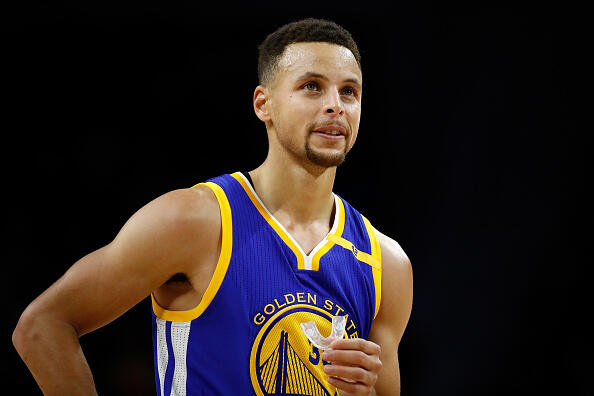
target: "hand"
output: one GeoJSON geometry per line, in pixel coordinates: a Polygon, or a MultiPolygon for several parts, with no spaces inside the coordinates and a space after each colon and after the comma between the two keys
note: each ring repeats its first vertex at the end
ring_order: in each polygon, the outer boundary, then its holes
{"type": "Polygon", "coordinates": [[[327,350],[322,353],[322,359],[333,363],[324,366],[324,372],[329,375],[328,382],[340,390],[340,395],[364,395],[366,396],[374,394],[374,386],[378,378],[378,374],[381,369],[382,365],[379,357],[381,349],[379,345],[361,338],[354,338],[352,339],[341,339],[333,341],[331,345],[332,350],[327,350]],[[335,376],[342,377],[337,379],[335,376]]]}

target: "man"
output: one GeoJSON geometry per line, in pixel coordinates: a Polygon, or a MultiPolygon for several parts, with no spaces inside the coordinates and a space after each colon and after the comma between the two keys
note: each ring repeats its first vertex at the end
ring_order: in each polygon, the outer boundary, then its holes
{"type": "Polygon", "coordinates": [[[152,301],[157,395],[251,395],[284,394],[397,395],[401,391],[397,351],[412,307],[412,268],[399,244],[373,228],[368,220],[332,191],[336,170],[356,141],[361,111],[362,77],[358,48],[347,31],[330,21],[308,19],[286,25],[267,37],[260,47],[259,68],[260,85],[254,90],[253,103],[256,116],[266,124],[270,148],[265,162],[255,170],[224,175],[190,188],[172,191],[150,202],[129,219],[112,242],[76,262],[67,273],[25,309],[14,332],[13,343],[45,394],[52,395],[96,395],[91,372],[79,344],[79,337],[114,320],[150,294],[152,301]],[[324,336],[330,333],[332,316],[346,316],[345,335],[324,352],[315,347],[301,331],[300,323],[314,321],[324,336]]]}

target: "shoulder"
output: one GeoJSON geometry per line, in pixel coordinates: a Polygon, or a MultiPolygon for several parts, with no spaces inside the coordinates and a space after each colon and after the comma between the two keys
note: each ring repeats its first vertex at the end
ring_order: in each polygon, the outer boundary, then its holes
{"type": "Polygon", "coordinates": [[[188,221],[205,220],[209,218],[213,210],[218,208],[218,203],[216,197],[210,188],[200,185],[194,187],[178,189],[170,191],[156,198],[144,207],[154,215],[161,217],[163,219],[168,219],[173,222],[178,222],[183,223],[188,221]]]}
{"type": "Polygon", "coordinates": [[[180,263],[190,262],[195,253],[195,249],[208,249],[215,246],[220,234],[220,218],[218,202],[215,195],[208,187],[198,186],[193,188],[178,189],[166,193],[147,203],[129,218],[110,245],[112,250],[127,252],[142,250],[149,252],[154,256],[162,256],[167,262],[176,261],[180,263]]]}
{"type": "Polygon", "coordinates": [[[213,192],[208,187],[202,186],[197,186],[192,188],[177,189],[166,193],[156,198],[148,203],[137,212],[132,218],[137,217],[143,222],[147,222],[147,226],[165,232],[186,232],[198,226],[200,228],[216,223],[219,218],[218,202],[213,192]]]}
{"type": "Polygon", "coordinates": [[[412,272],[412,266],[410,260],[405,252],[398,242],[374,228],[380,246],[382,261],[382,270],[392,274],[396,274],[400,273],[405,274],[412,272]]]}
{"type": "MultiPolygon", "coordinates": [[[[412,268],[411,263],[406,253],[397,241],[381,232],[360,212],[349,204],[345,199],[341,198],[345,208],[349,208],[361,218],[365,226],[370,237],[374,234],[380,249],[383,275],[382,273],[382,283],[387,277],[391,278],[397,276],[411,274],[412,272],[412,268]]],[[[371,241],[372,245],[375,242],[371,241]]]]}

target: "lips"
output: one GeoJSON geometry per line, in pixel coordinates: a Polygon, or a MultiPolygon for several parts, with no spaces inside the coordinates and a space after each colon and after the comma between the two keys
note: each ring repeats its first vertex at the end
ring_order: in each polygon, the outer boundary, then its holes
{"type": "Polygon", "coordinates": [[[339,125],[328,125],[321,127],[317,128],[312,132],[318,132],[333,136],[346,135],[346,129],[343,127],[339,125]]]}

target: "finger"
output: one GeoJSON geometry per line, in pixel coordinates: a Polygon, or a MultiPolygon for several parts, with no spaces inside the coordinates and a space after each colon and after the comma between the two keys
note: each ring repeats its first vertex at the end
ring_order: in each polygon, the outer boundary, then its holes
{"type": "Polygon", "coordinates": [[[331,349],[348,350],[359,350],[369,355],[379,355],[381,351],[380,346],[373,342],[360,338],[355,338],[351,339],[338,339],[332,342],[331,346],[330,344],[331,349]]]}
{"type": "Polygon", "coordinates": [[[366,370],[359,367],[349,367],[338,365],[324,365],[324,371],[325,373],[332,376],[336,376],[356,382],[360,382],[364,384],[369,386],[373,386],[377,380],[377,374],[366,370]]]}
{"type": "Polygon", "coordinates": [[[323,360],[339,365],[360,367],[370,371],[377,372],[382,368],[382,364],[378,356],[371,356],[366,354],[361,351],[353,350],[326,350],[321,356],[323,360]]]}
{"type": "MultiPolygon", "coordinates": [[[[369,387],[363,384],[359,383],[350,383],[338,378],[333,377],[329,377],[328,382],[340,390],[354,394],[361,394],[365,395],[369,394],[369,387]]],[[[344,393],[340,392],[341,396],[344,393]]]]}

